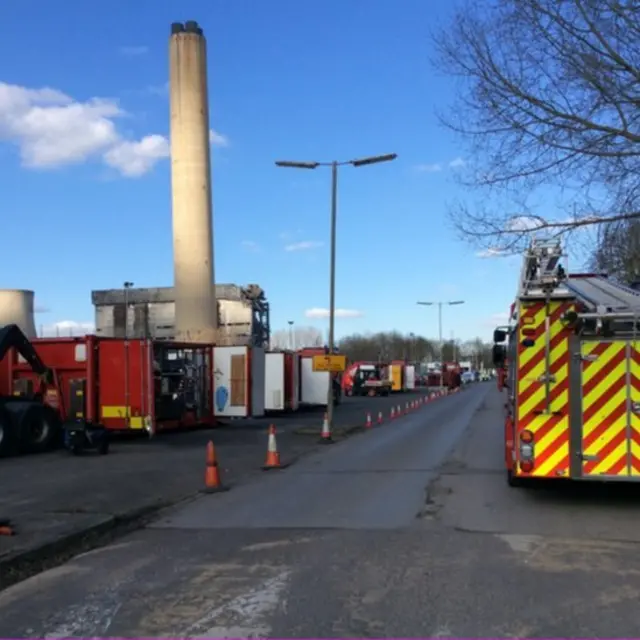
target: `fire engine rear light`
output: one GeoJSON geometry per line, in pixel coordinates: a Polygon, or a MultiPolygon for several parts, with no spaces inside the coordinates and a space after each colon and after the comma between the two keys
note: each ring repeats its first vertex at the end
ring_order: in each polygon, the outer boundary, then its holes
{"type": "Polygon", "coordinates": [[[522,334],[526,336],[531,336],[535,335],[536,331],[534,328],[523,328],[522,330],[522,334]]]}
{"type": "Polygon", "coordinates": [[[528,473],[532,471],[534,466],[532,461],[521,461],[519,466],[522,471],[528,473]]]}
{"type": "Polygon", "coordinates": [[[522,460],[530,461],[533,457],[534,450],[532,444],[524,444],[524,443],[520,445],[520,456],[522,460]]]}
{"type": "Polygon", "coordinates": [[[523,443],[532,443],[534,438],[533,434],[531,431],[527,430],[523,430],[520,434],[520,441],[523,443]]]}

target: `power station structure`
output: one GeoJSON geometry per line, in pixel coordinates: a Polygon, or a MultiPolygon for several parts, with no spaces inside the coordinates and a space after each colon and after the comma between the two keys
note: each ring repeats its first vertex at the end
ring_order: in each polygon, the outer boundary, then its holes
{"type": "MultiPolygon", "coordinates": [[[[178,340],[176,317],[177,305],[174,288],[170,287],[132,288],[92,291],[92,300],[95,310],[96,335],[101,336],[123,338],[149,338],[161,340],[178,340]]],[[[243,287],[233,284],[217,284],[215,292],[216,306],[213,311],[219,328],[217,344],[233,346],[251,346],[268,347],[270,339],[269,304],[262,288],[254,284],[243,287]]]]}
{"type": "Polygon", "coordinates": [[[174,271],[174,286],[173,291],[175,339],[187,342],[220,342],[217,332],[218,324],[214,270],[212,197],[206,39],[197,21],[171,24],[169,52],[170,130],[172,211],[174,271]]]}
{"type": "Polygon", "coordinates": [[[11,324],[17,324],[27,338],[32,339],[37,337],[35,321],[34,294],[33,290],[11,289],[0,289],[0,327],[11,324]]]}

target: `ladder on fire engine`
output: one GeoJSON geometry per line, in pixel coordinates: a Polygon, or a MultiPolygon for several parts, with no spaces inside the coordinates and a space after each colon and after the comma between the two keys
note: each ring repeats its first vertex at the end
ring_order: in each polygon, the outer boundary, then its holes
{"type": "Polygon", "coordinates": [[[518,295],[519,298],[542,298],[547,300],[551,298],[568,297],[573,295],[566,286],[567,276],[565,270],[560,261],[564,256],[561,244],[559,239],[533,238],[524,256],[521,270],[518,295]]]}

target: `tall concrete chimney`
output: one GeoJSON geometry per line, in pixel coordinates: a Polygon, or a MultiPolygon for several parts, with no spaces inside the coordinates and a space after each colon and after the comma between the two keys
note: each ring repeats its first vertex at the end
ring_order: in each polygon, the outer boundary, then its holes
{"type": "Polygon", "coordinates": [[[217,305],[215,296],[213,250],[210,143],[206,50],[206,41],[202,30],[195,21],[172,24],[169,48],[170,64],[170,132],[175,305],[175,334],[177,340],[192,342],[215,342],[217,331],[217,305]]]}
{"type": "Polygon", "coordinates": [[[28,339],[37,338],[34,311],[34,292],[29,290],[2,289],[0,292],[0,328],[9,324],[17,324],[28,339]]]}

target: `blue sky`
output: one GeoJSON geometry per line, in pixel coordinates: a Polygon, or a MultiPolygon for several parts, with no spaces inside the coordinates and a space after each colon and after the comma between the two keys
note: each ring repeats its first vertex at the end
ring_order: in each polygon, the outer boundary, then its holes
{"type": "Polygon", "coordinates": [[[5,241],[0,257],[1,287],[35,289],[37,304],[48,311],[38,316],[39,325],[93,321],[90,290],[118,287],[127,279],[142,287],[172,284],[172,261],[168,148],[167,48],[170,22],[196,19],[204,29],[208,42],[213,171],[216,277],[219,282],[259,283],[271,301],[273,330],[284,328],[288,320],[325,329],[327,320],[306,317],[305,312],[328,305],[329,172],[276,169],[275,159],[333,160],[397,152],[396,162],[341,171],[339,184],[337,306],[362,315],[337,320],[337,334],[394,329],[431,336],[437,335],[437,310],[415,306],[416,300],[465,299],[466,305],[445,311],[444,336],[487,337],[512,300],[519,262],[476,258],[472,249],[458,240],[446,216],[447,203],[465,196],[452,180],[457,165],[467,161],[458,142],[437,124],[433,109],[451,99],[451,80],[433,75],[427,29],[451,10],[448,0],[326,0],[306,3],[299,0],[118,1],[110,2],[23,0],[3,5],[0,27],[0,57],[12,63],[3,65],[0,89],[0,163],[5,241]]]}

